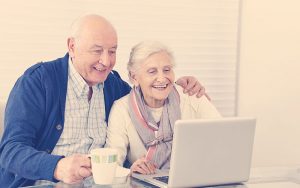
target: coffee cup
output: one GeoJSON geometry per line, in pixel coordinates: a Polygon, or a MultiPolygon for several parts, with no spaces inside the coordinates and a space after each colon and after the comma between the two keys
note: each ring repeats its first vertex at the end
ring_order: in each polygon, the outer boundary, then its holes
{"type": "Polygon", "coordinates": [[[106,185],[112,184],[113,181],[115,176],[117,166],[117,162],[118,153],[116,149],[108,148],[96,148],[98,149],[93,149],[90,154],[92,169],[93,177],[95,184],[106,185]]]}

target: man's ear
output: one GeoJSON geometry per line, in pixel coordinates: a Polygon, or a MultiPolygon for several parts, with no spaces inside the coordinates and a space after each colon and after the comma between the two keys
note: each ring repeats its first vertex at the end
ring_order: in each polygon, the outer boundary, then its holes
{"type": "Polygon", "coordinates": [[[74,57],[75,45],[75,39],[73,38],[68,38],[67,41],[69,55],[72,59],[74,57]]]}
{"type": "Polygon", "coordinates": [[[133,86],[138,86],[139,84],[136,78],[136,74],[131,71],[128,72],[130,73],[128,73],[130,81],[135,85],[133,86]]]}

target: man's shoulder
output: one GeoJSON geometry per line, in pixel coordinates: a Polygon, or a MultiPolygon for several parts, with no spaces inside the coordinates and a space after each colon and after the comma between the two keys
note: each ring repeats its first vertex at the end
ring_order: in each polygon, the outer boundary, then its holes
{"type": "Polygon", "coordinates": [[[112,76],[113,75],[119,79],[121,79],[121,77],[117,71],[113,70],[111,72],[112,76]]]}
{"type": "Polygon", "coordinates": [[[121,92],[125,92],[127,94],[131,89],[130,85],[121,78],[118,72],[113,70],[108,76],[104,83],[105,87],[110,87],[110,89],[115,91],[121,92]]]}
{"type": "Polygon", "coordinates": [[[42,74],[43,75],[48,73],[52,74],[52,72],[56,69],[63,69],[64,66],[67,66],[66,56],[62,58],[58,58],[54,60],[50,61],[46,61],[44,62],[42,61],[33,65],[27,69],[24,73],[24,75],[33,75],[38,74],[38,75],[42,74]]]}
{"type": "Polygon", "coordinates": [[[122,83],[126,83],[127,84],[124,80],[123,81],[120,75],[117,71],[113,70],[109,73],[109,74],[106,81],[116,81],[122,83]]]}

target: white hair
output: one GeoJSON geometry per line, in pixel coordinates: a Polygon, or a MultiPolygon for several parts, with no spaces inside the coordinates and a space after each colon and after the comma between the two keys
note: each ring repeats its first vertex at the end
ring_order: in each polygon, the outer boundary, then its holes
{"type": "Polygon", "coordinates": [[[113,26],[107,19],[102,16],[95,14],[85,14],[74,20],[74,21],[71,25],[69,33],[69,37],[72,38],[76,39],[74,40],[79,40],[83,26],[88,20],[95,19],[102,20],[103,23],[107,24],[113,28],[113,30],[115,30],[113,26]]]}
{"type": "Polygon", "coordinates": [[[146,59],[150,56],[157,53],[162,52],[163,52],[167,53],[171,60],[172,65],[175,65],[173,54],[169,48],[165,45],[159,42],[155,41],[144,41],[135,45],[132,49],[130,54],[129,61],[127,65],[127,69],[129,73],[129,77],[130,79],[130,74],[137,71],[143,64],[146,59]]]}
{"type": "Polygon", "coordinates": [[[74,20],[70,27],[69,36],[71,38],[78,39],[80,35],[82,27],[83,24],[86,19],[87,18],[93,16],[98,16],[94,14],[85,14],[79,17],[74,20]]]}

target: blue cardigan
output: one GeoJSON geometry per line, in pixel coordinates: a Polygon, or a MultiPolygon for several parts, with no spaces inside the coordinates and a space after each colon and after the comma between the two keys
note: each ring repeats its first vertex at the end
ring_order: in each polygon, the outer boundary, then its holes
{"type": "MultiPolygon", "coordinates": [[[[57,161],[63,157],[50,154],[58,141],[63,130],[65,106],[68,76],[68,64],[69,54],[64,57],[50,62],[39,63],[31,67],[18,79],[11,92],[7,104],[5,114],[5,130],[0,145],[0,187],[12,188],[16,187],[33,185],[35,181],[42,179],[52,181],[56,181],[53,176],[57,161]]],[[[113,71],[108,76],[104,84],[104,90],[106,117],[106,122],[111,108],[114,101],[129,93],[131,88],[126,82],[122,80],[117,72],[113,71]]]]}

